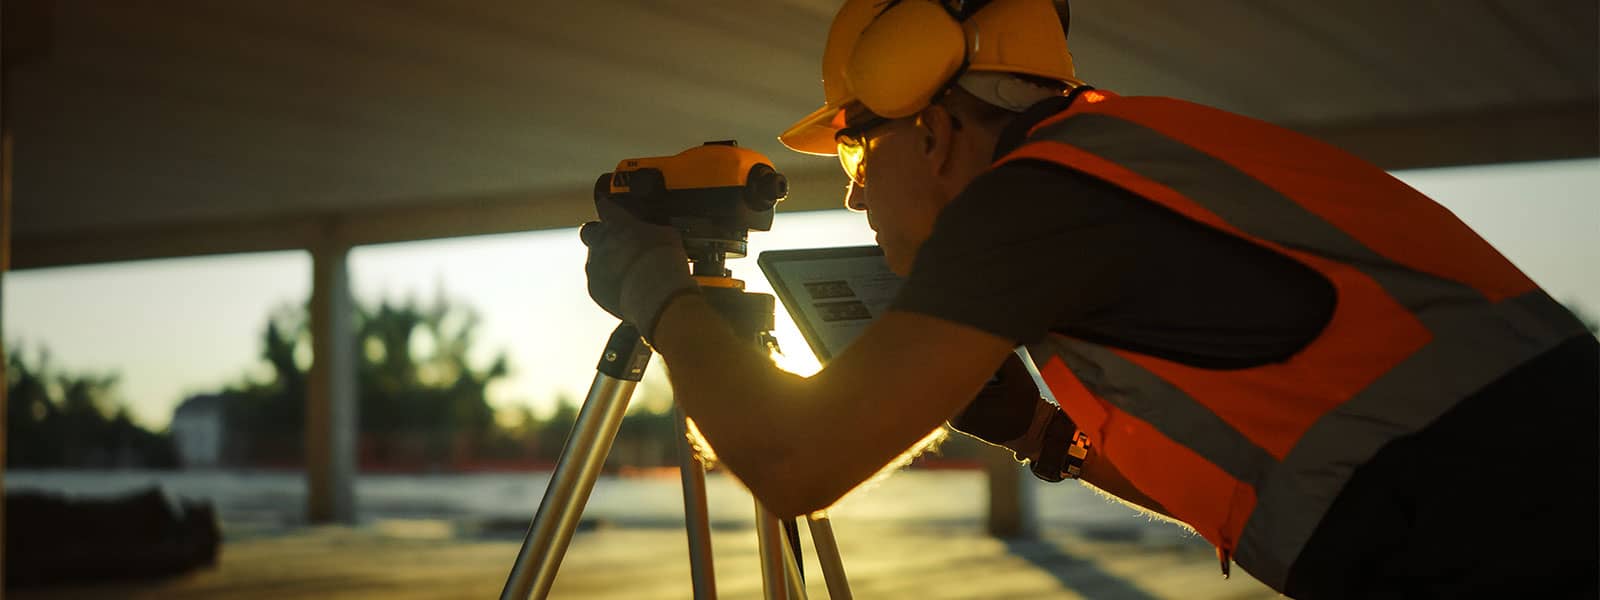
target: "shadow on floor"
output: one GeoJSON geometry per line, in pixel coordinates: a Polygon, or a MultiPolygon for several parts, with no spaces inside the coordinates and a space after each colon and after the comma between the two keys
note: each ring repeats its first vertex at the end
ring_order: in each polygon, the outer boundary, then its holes
{"type": "Polygon", "coordinates": [[[1101,570],[1094,561],[1069,554],[1054,543],[1047,541],[1016,539],[1007,539],[1004,543],[1008,551],[1013,555],[1024,559],[1056,578],[1064,587],[1089,598],[1112,600],[1157,600],[1154,596],[1125,579],[1101,570]]]}

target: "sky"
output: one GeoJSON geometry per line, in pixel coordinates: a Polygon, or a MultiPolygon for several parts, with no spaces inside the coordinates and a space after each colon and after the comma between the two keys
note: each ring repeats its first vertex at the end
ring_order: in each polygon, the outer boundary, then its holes
{"type": "MultiPolygon", "coordinates": [[[[132,262],[11,272],[3,279],[3,330],[8,351],[18,347],[31,354],[48,347],[54,368],[74,372],[118,373],[120,394],[137,420],[155,428],[166,427],[177,404],[190,394],[208,392],[248,377],[263,379],[270,373],[259,358],[261,332],[272,312],[304,303],[310,288],[310,257],[304,252],[269,253],[132,262]]],[[[477,365],[486,365],[497,351],[508,354],[512,374],[488,390],[491,403],[500,407],[528,405],[541,415],[553,410],[558,394],[580,399],[587,393],[599,352],[616,321],[588,300],[583,273],[584,249],[573,229],[358,247],[350,255],[351,286],[358,303],[414,298],[425,303],[440,293],[477,310],[482,319],[475,348],[477,365]]],[[[1397,176],[1445,205],[1557,298],[1600,318],[1600,165],[1600,158],[1565,161],[1396,172],[1397,176]]],[[[751,233],[751,255],[771,249],[872,244],[864,215],[836,210],[778,215],[772,231],[751,233]]],[[[777,335],[787,355],[783,366],[801,373],[817,368],[794,326],[780,310],[777,335]]],[[[751,257],[728,264],[752,291],[770,291],[751,257]]],[[[651,391],[665,389],[660,367],[653,367],[635,401],[650,402],[651,391]]]]}

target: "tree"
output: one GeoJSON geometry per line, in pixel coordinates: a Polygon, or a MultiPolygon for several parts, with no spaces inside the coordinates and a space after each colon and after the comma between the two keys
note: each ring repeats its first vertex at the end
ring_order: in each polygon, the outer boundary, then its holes
{"type": "MultiPolygon", "coordinates": [[[[428,306],[409,299],[402,302],[382,301],[374,308],[357,304],[355,345],[358,355],[358,416],[364,455],[383,461],[437,461],[470,453],[487,442],[495,425],[494,411],[485,397],[488,385],[510,372],[503,352],[479,366],[470,359],[480,319],[475,311],[457,304],[440,292],[428,306]]],[[[229,396],[229,435],[240,449],[229,458],[253,463],[288,460],[298,462],[302,449],[308,362],[300,358],[311,339],[305,306],[277,310],[264,328],[262,358],[272,370],[270,381],[244,381],[224,392],[229,396]]]]}
{"type": "Polygon", "coordinates": [[[118,375],[105,373],[76,373],[58,372],[52,367],[49,352],[41,349],[31,362],[20,349],[7,355],[7,392],[9,400],[6,437],[8,466],[21,468],[120,467],[171,467],[176,465],[176,454],[166,434],[151,432],[131,420],[125,407],[117,397],[118,375]]]}

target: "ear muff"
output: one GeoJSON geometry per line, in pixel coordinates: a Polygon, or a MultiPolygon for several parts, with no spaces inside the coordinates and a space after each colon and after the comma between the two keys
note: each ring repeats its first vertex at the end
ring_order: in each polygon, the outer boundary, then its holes
{"type": "Polygon", "coordinates": [[[909,116],[926,107],[936,93],[950,82],[966,63],[967,37],[960,22],[941,4],[932,0],[902,0],[887,9],[865,29],[857,39],[845,69],[846,79],[859,102],[875,114],[887,118],[898,118],[909,116]]]}

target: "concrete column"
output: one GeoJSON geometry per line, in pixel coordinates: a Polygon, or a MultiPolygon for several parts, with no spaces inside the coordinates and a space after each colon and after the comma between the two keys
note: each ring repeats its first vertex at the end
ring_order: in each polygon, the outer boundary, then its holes
{"type": "Polygon", "coordinates": [[[988,507],[986,525],[988,533],[994,537],[1032,539],[1038,538],[1038,529],[1032,476],[1025,466],[1015,460],[1011,451],[1001,448],[985,447],[984,458],[987,485],[988,507]]]}
{"type": "Polygon", "coordinates": [[[308,383],[305,441],[305,454],[308,489],[307,518],[312,523],[355,523],[354,487],[358,427],[354,314],[354,308],[350,293],[347,260],[349,246],[331,243],[312,249],[313,275],[310,322],[314,356],[308,383]]]}

